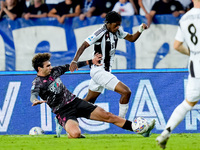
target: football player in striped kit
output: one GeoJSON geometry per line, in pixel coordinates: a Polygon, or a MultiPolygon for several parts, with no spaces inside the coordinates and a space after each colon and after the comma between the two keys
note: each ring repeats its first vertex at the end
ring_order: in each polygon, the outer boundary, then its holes
{"type": "MultiPolygon", "coordinates": [[[[125,84],[118,80],[116,76],[111,73],[111,71],[112,65],[114,60],[115,52],[117,45],[118,38],[127,40],[131,42],[135,42],[140,36],[143,31],[148,28],[146,24],[142,23],[139,27],[138,31],[136,33],[132,34],[126,32],[122,29],[121,24],[121,15],[114,11],[110,11],[112,12],[108,12],[106,16],[105,23],[102,27],[96,30],[93,34],[86,38],[82,45],[81,46],[77,51],[74,58],[71,63],[70,66],[70,70],[71,72],[75,71],[78,67],[77,66],[77,62],[79,58],[86,48],[94,44],[94,55],[97,53],[102,54],[101,66],[92,65],[91,68],[90,73],[91,79],[89,85],[89,90],[87,95],[84,100],[94,103],[95,102],[97,98],[105,88],[116,92],[120,94],[121,96],[119,104],[119,116],[125,119],[129,104],[129,99],[131,95],[131,91],[128,86],[125,85],[125,84]]],[[[154,120],[152,123],[155,124],[154,120]]]]}

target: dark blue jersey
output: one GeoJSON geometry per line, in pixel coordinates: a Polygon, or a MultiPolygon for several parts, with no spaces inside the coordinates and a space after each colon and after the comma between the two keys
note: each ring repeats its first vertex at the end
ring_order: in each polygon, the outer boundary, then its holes
{"type": "Polygon", "coordinates": [[[48,104],[54,113],[67,104],[74,100],[76,96],[69,91],[65,86],[59,77],[67,71],[69,71],[69,66],[68,64],[63,66],[54,67],[49,75],[45,77],[37,76],[32,83],[33,85],[31,91],[31,100],[34,100],[34,96],[36,99],[39,95],[43,100],[46,100],[48,104]]]}
{"type": "MultiPolygon", "coordinates": [[[[62,75],[67,71],[69,71],[69,64],[65,64],[67,65],[59,66],[52,68],[50,75],[43,77],[41,76],[37,76],[32,83],[31,94],[31,102],[32,102],[40,96],[42,99],[47,101],[47,103],[55,114],[58,110],[74,100],[77,97],[69,91],[65,86],[61,80],[60,77],[62,75]]],[[[78,67],[86,66],[87,64],[84,60],[83,62],[79,62],[77,63],[78,67]]],[[[89,60],[90,66],[93,60],[89,60]]]]}

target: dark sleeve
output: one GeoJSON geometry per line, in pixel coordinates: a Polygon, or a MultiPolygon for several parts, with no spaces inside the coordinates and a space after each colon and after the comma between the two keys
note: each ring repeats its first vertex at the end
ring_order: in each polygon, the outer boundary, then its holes
{"type": "MultiPolygon", "coordinates": [[[[52,70],[52,72],[57,72],[55,73],[59,76],[65,73],[66,72],[71,70],[69,70],[70,64],[64,64],[66,65],[54,67],[52,70]]],[[[79,68],[87,65],[86,61],[79,61],[81,62],[77,62],[78,69],[79,68]]],[[[88,60],[90,67],[92,64],[92,60],[88,60]]]]}
{"type": "Polygon", "coordinates": [[[48,13],[48,8],[46,4],[42,4],[42,13],[48,13]]]}
{"type": "Polygon", "coordinates": [[[184,10],[183,6],[178,0],[177,3],[177,11],[184,10]]]}
{"type": "MultiPolygon", "coordinates": [[[[56,70],[58,71],[60,75],[64,74],[66,72],[71,70],[69,70],[70,64],[64,64],[66,65],[54,67],[53,70],[53,71],[56,70]]],[[[78,69],[79,68],[87,65],[86,61],[81,61],[77,62],[78,69]]],[[[92,63],[92,60],[89,60],[89,63],[92,63]]]]}
{"type": "Polygon", "coordinates": [[[94,0],[91,6],[92,7],[96,7],[98,4],[98,0],[94,0]]]}
{"type": "Polygon", "coordinates": [[[31,89],[31,95],[30,100],[33,104],[33,102],[36,98],[37,100],[39,95],[40,89],[39,83],[38,85],[36,81],[33,81],[31,89]]]}
{"type": "Polygon", "coordinates": [[[21,2],[21,4],[17,4],[12,10],[9,11],[12,12],[12,13],[17,15],[17,18],[20,18],[21,17],[23,12],[24,12],[24,6],[23,8],[24,4],[23,6],[21,2]]]}
{"type": "MultiPolygon", "coordinates": [[[[59,66],[63,73],[61,74],[63,74],[67,71],[71,71],[69,70],[70,64],[66,64],[63,66],[59,66]]],[[[79,68],[80,68],[84,66],[87,66],[88,64],[87,65],[86,61],[81,61],[77,62],[78,69],[79,68]]],[[[92,59],[87,61],[90,63],[89,64],[90,67],[92,64],[92,59]]]]}
{"type": "Polygon", "coordinates": [[[51,73],[54,78],[56,78],[62,75],[66,72],[69,71],[69,67],[70,65],[69,64],[65,64],[65,65],[53,67],[51,73]]]}
{"type": "Polygon", "coordinates": [[[56,4],[54,8],[55,8],[57,12],[57,14],[60,9],[62,5],[62,2],[61,2],[57,4],[56,4]]]}
{"type": "Polygon", "coordinates": [[[64,64],[66,65],[54,67],[53,69],[59,72],[60,75],[64,74],[66,71],[70,71],[69,70],[70,65],[68,64],[64,64]]]}
{"type": "Polygon", "coordinates": [[[32,11],[31,12],[32,8],[32,5],[31,5],[26,9],[25,13],[31,13],[32,11]]]}
{"type": "Polygon", "coordinates": [[[83,9],[84,7],[84,0],[80,0],[80,8],[83,9]]]}
{"type": "MultiPolygon", "coordinates": [[[[81,62],[77,62],[77,63],[78,68],[89,65],[85,62],[87,61],[79,61],[81,62]]],[[[92,60],[88,60],[89,64],[90,67],[92,64],[92,60]]]]}
{"type": "Polygon", "coordinates": [[[156,11],[158,10],[159,5],[159,1],[157,2],[155,2],[154,5],[153,5],[151,10],[156,11]]]}

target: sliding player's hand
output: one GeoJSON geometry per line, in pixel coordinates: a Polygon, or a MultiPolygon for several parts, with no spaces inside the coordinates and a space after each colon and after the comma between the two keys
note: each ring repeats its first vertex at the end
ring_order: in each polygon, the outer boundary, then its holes
{"type": "Polygon", "coordinates": [[[72,61],[70,64],[69,70],[72,72],[75,72],[73,71],[78,70],[77,62],[73,60],[72,61]]]}
{"type": "Polygon", "coordinates": [[[47,101],[34,100],[32,106],[35,106],[39,104],[46,103],[47,101]]]}
{"type": "Polygon", "coordinates": [[[92,58],[92,62],[94,65],[101,66],[103,64],[100,64],[100,62],[102,59],[102,54],[96,53],[93,59],[92,58]]]}

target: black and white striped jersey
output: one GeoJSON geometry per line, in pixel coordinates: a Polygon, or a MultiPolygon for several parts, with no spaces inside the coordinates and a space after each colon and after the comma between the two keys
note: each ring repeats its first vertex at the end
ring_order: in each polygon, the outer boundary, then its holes
{"type": "MultiPolygon", "coordinates": [[[[97,52],[103,55],[101,62],[102,66],[104,67],[106,71],[111,71],[112,65],[114,60],[115,52],[117,46],[118,38],[122,39],[125,38],[128,33],[123,30],[121,26],[119,28],[117,32],[115,33],[109,32],[105,24],[102,27],[97,30],[91,35],[84,40],[90,45],[94,44],[94,56],[97,52]]],[[[92,67],[95,67],[95,65],[92,65],[92,67]]]]}
{"type": "Polygon", "coordinates": [[[192,9],[182,16],[182,17],[179,22],[180,23],[180,27],[178,29],[175,39],[181,42],[183,42],[185,41],[190,50],[189,66],[188,66],[190,73],[191,77],[200,78],[200,38],[200,9],[198,8],[192,8],[192,9]]]}

